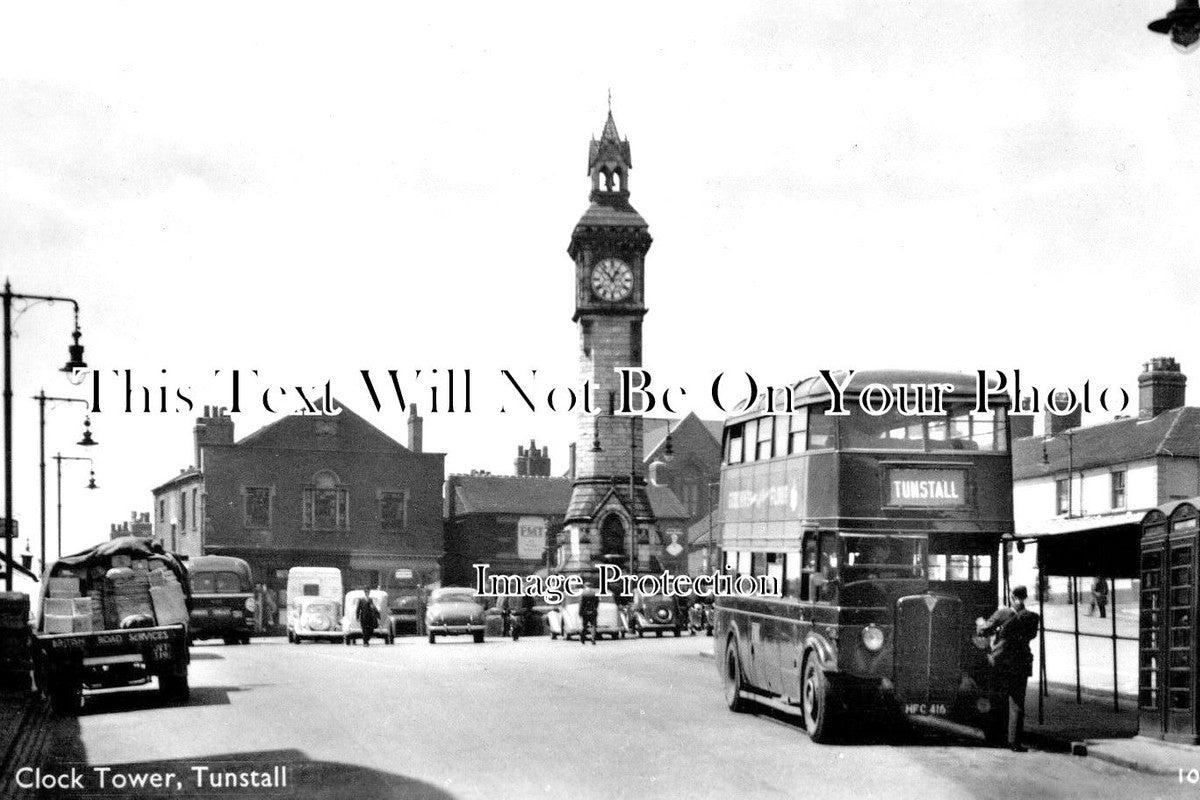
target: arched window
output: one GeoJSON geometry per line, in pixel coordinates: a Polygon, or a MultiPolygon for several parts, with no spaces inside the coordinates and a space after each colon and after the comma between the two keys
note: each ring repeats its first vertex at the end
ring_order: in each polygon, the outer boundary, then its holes
{"type": "Polygon", "coordinates": [[[618,554],[625,554],[626,531],[623,522],[619,516],[611,513],[603,522],[601,528],[601,555],[618,554]]]}
{"type": "Polygon", "coordinates": [[[303,490],[302,524],[305,529],[314,530],[349,530],[349,491],[340,485],[340,481],[337,475],[331,471],[325,470],[313,475],[312,486],[303,490]]]}

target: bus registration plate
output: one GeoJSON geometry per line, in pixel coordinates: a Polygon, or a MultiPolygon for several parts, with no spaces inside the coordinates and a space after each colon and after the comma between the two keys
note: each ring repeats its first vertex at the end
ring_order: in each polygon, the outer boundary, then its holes
{"type": "Polygon", "coordinates": [[[944,716],[948,714],[949,710],[947,705],[942,703],[907,703],[905,706],[905,713],[909,715],[926,716],[944,716]]]}

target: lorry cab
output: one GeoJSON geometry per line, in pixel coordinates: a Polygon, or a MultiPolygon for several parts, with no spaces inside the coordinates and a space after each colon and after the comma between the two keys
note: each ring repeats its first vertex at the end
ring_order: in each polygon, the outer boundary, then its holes
{"type": "Polygon", "coordinates": [[[287,591],[288,603],[287,637],[290,643],[296,644],[305,639],[318,640],[322,639],[342,641],[343,637],[341,624],[343,592],[342,575],[340,569],[327,567],[294,567],[289,570],[287,591]]]}
{"type": "Polygon", "coordinates": [[[249,563],[241,559],[218,555],[194,557],[185,562],[192,593],[192,604],[189,633],[192,639],[221,638],[227,644],[248,644],[253,630],[253,616],[256,609],[249,563]]]}

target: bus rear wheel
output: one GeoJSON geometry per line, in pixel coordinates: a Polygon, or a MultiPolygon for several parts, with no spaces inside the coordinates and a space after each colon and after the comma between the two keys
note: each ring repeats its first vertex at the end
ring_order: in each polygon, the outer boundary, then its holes
{"type": "Polygon", "coordinates": [[[724,666],[721,673],[722,677],[726,703],[729,710],[738,713],[748,710],[748,704],[741,694],[744,687],[736,641],[730,637],[725,651],[724,666]]]}
{"type": "Polygon", "coordinates": [[[802,685],[802,710],[805,727],[813,742],[824,743],[831,740],[834,732],[834,712],[832,706],[835,701],[834,692],[831,688],[829,679],[816,656],[812,655],[806,660],[802,685]]]}

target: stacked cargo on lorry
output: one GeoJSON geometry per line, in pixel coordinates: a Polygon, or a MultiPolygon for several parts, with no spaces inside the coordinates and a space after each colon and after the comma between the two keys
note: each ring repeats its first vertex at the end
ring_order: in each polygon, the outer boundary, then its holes
{"type": "Polygon", "coordinates": [[[80,706],[84,690],[139,685],[157,677],[160,690],[170,701],[185,702],[188,697],[188,615],[190,602],[187,578],[181,562],[154,542],[137,537],[125,537],[108,541],[80,553],[58,559],[46,570],[35,636],[35,671],[39,690],[50,698],[57,713],[74,713],[80,706]]]}

